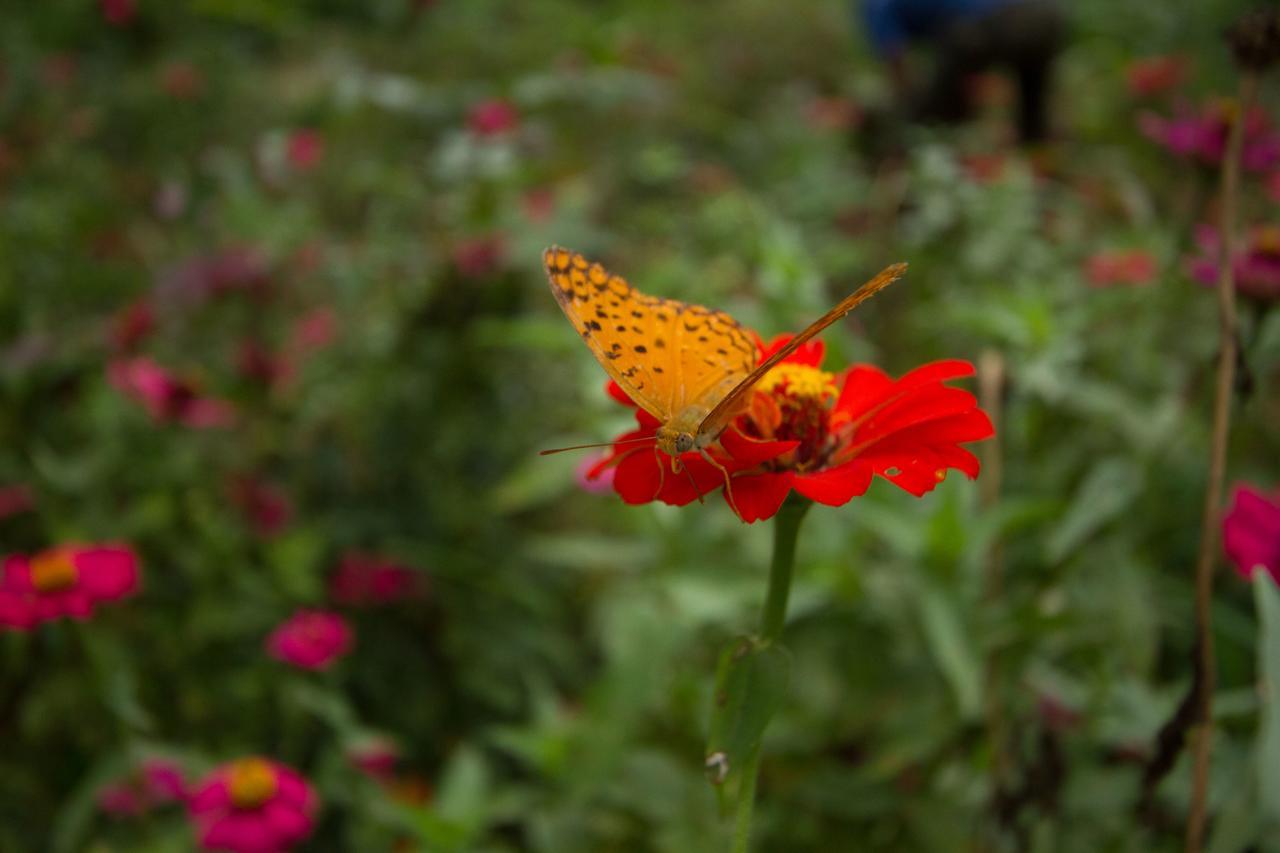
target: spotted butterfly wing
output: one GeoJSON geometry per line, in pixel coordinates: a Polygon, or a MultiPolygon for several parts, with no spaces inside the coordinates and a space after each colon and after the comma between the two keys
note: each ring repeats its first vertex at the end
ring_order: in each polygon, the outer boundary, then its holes
{"type": "Polygon", "coordinates": [[[553,293],[562,309],[602,366],[635,403],[663,423],[692,408],[704,413],[714,410],[754,370],[757,352],[752,336],[728,314],[698,305],[645,295],[581,254],[553,246],[544,252],[544,263],[553,293]]]}

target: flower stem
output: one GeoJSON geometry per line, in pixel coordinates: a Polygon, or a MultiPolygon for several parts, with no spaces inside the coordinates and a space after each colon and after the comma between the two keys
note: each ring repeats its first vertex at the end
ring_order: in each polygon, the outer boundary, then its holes
{"type": "Polygon", "coordinates": [[[1258,78],[1255,73],[1246,71],[1241,79],[1238,118],[1233,122],[1223,162],[1220,231],[1221,236],[1217,296],[1220,330],[1219,353],[1215,388],[1210,458],[1195,576],[1196,670],[1197,695],[1193,744],[1192,789],[1186,837],[1186,850],[1195,853],[1202,849],[1212,742],[1212,702],[1216,679],[1211,617],[1213,576],[1219,544],[1220,515],[1238,347],[1233,267],[1235,229],[1244,123],[1257,93],[1258,78]]]}
{"type": "MultiPolygon", "coordinates": [[[[766,644],[775,642],[780,638],[784,625],[792,578],[799,527],[812,501],[793,496],[785,501],[775,517],[774,528],[774,543],[768,587],[762,617],[759,639],[766,644]]],[[[750,753],[744,767],[738,793],[732,853],[746,853],[749,849],[757,778],[761,753],[761,743],[757,743],[750,753]]]]}

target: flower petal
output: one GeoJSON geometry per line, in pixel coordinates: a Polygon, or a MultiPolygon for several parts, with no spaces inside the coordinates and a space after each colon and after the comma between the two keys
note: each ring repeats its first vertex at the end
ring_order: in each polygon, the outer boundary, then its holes
{"type": "Polygon", "coordinates": [[[726,492],[726,499],[742,520],[748,523],[769,518],[776,514],[792,487],[795,477],[790,471],[777,473],[763,473],[737,477],[732,480],[732,501],[726,492]]]}
{"type": "Polygon", "coordinates": [[[129,594],[136,589],[138,577],[137,558],[131,549],[111,546],[78,549],[71,556],[79,572],[81,587],[97,600],[114,600],[129,594]]]}
{"type": "Polygon", "coordinates": [[[856,459],[849,463],[810,474],[799,474],[795,476],[794,483],[795,490],[806,497],[829,506],[839,506],[845,504],[854,497],[864,494],[869,487],[873,476],[872,466],[863,460],[856,459]]]}
{"type": "Polygon", "coordinates": [[[735,427],[730,427],[721,434],[719,440],[722,447],[743,467],[752,467],[775,458],[798,447],[801,442],[792,440],[782,441],[764,441],[751,438],[743,434],[735,427]]]}
{"type": "Polygon", "coordinates": [[[614,490],[628,504],[641,504],[650,502],[656,498],[663,484],[664,476],[658,451],[653,448],[644,447],[629,453],[618,464],[614,479],[614,490]]]}

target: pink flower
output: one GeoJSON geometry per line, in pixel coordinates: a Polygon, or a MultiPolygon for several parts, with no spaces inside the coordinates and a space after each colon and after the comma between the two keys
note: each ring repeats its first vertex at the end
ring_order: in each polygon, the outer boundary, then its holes
{"type": "Polygon", "coordinates": [[[1235,488],[1232,505],[1223,522],[1224,549],[1239,574],[1247,580],[1258,570],[1266,570],[1276,582],[1280,584],[1280,491],[1270,496],[1245,484],[1235,488]]]}
{"type": "Polygon", "coordinates": [[[386,783],[391,781],[400,758],[400,750],[394,741],[382,736],[370,736],[354,743],[346,751],[346,755],[352,766],[375,781],[386,783]]]}
{"type": "Polygon", "coordinates": [[[315,790],[294,770],[266,758],[250,757],[224,764],[213,771],[192,794],[188,802],[189,813],[196,826],[198,841],[202,849],[229,851],[233,853],[282,853],[308,837],[314,829],[314,819],[319,803],[315,790]]]}
{"type": "Polygon", "coordinates": [[[85,546],[63,545],[44,551],[29,558],[13,554],[0,563],[0,627],[29,630],[44,622],[66,617],[82,620],[90,617],[96,605],[132,595],[138,588],[138,558],[130,547],[110,545],[85,546]]]}
{"type": "Polygon", "coordinates": [[[499,270],[505,259],[505,245],[501,235],[488,235],[463,240],[454,245],[453,256],[454,267],[466,278],[479,279],[492,275],[499,270]]]}
{"type": "Polygon", "coordinates": [[[114,360],[108,367],[108,380],[121,392],[143,405],[154,420],[160,423],[174,422],[196,429],[227,427],[235,420],[235,409],[228,401],[200,396],[192,383],[176,378],[148,357],[114,360]]]}
{"type": "MultiPolygon", "coordinates": [[[[1242,246],[1237,246],[1233,263],[1234,282],[1237,292],[1246,297],[1260,301],[1280,300],[1280,225],[1257,226],[1249,231],[1242,246]]],[[[1216,287],[1221,246],[1220,234],[1211,226],[1203,225],[1196,230],[1196,241],[1202,253],[1188,261],[1188,270],[1192,277],[1207,287],[1216,287]]]]}
{"type": "Polygon", "coordinates": [[[320,132],[313,129],[299,129],[290,134],[287,141],[286,154],[289,164],[296,170],[300,172],[310,171],[320,164],[324,153],[324,139],[320,132]]]}
{"type": "MultiPolygon", "coordinates": [[[[1239,117],[1239,108],[1228,99],[1207,102],[1196,112],[1183,105],[1178,108],[1175,117],[1167,118],[1148,111],[1139,116],[1139,127],[1145,135],[1179,157],[1195,159],[1206,165],[1216,166],[1223,158],[1230,128],[1239,117]]],[[[1265,112],[1255,107],[1245,118],[1242,164],[1245,170],[1263,172],[1280,162],[1280,134],[1274,130],[1265,112]]]]}
{"type": "Polygon", "coordinates": [[[1137,97],[1150,97],[1164,93],[1180,86],[1185,80],[1190,64],[1186,57],[1177,55],[1163,55],[1140,58],[1131,62],[1125,69],[1126,83],[1131,94],[1137,97]]]}
{"type": "Polygon", "coordinates": [[[291,522],[294,514],[292,502],[278,486],[251,474],[231,478],[229,489],[231,502],[237,506],[258,535],[265,537],[277,535],[291,522]]]}
{"type": "Polygon", "coordinates": [[[131,352],[154,331],[156,324],[154,311],[150,303],[144,299],[139,299],[119,310],[112,318],[110,325],[110,333],[111,345],[116,352],[123,353],[131,352]]]}
{"type": "Polygon", "coordinates": [[[271,656],[297,667],[309,670],[324,670],[334,661],[348,652],[353,642],[353,634],[346,621],[339,615],[325,611],[304,609],[297,612],[273,631],[266,640],[266,647],[271,656]]]}
{"type": "Polygon", "coordinates": [[[1149,283],[1155,276],[1157,271],[1157,261],[1150,253],[1140,249],[1125,250],[1104,251],[1093,254],[1086,262],[1086,276],[1090,284],[1096,287],[1106,287],[1114,285],[1140,285],[1149,283]]]}
{"type": "Polygon", "coordinates": [[[613,490],[614,478],[617,469],[612,466],[601,469],[592,478],[591,474],[602,463],[609,454],[605,453],[586,455],[575,468],[575,481],[580,488],[591,494],[607,494],[613,490]]]}
{"type": "Polygon", "coordinates": [[[163,298],[198,306],[211,299],[232,293],[264,293],[269,283],[267,260],[260,251],[251,247],[236,246],[208,254],[194,256],[161,274],[157,283],[157,293],[163,298]]]}
{"type": "Polygon", "coordinates": [[[186,782],[181,769],[176,763],[165,759],[154,758],[146,760],[129,775],[105,786],[98,792],[98,805],[102,811],[114,817],[135,817],[161,805],[184,801],[186,796],[186,782]]]}
{"type": "Polygon", "coordinates": [[[500,99],[491,99],[474,104],[468,111],[467,125],[474,134],[483,137],[490,137],[506,133],[515,129],[519,121],[518,112],[510,102],[500,99]]]}
{"type": "Polygon", "coordinates": [[[252,338],[245,338],[237,345],[236,362],[237,373],[244,379],[270,387],[275,385],[292,374],[292,366],[287,359],[272,352],[259,341],[252,338]]]}
{"type": "Polygon", "coordinates": [[[35,497],[31,489],[22,483],[5,486],[0,486],[0,520],[34,509],[35,497]]]}
{"type": "Polygon", "coordinates": [[[120,27],[127,25],[137,16],[137,0],[100,0],[100,7],[104,20],[110,25],[120,27]]]}
{"type": "Polygon", "coordinates": [[[344,555],[329,584],[330,597],[336,602],[346,605],[377,605],[391,603],[421,594],[425,586],[425,580],[422,573],[388,559],[374,555],[352,552],[344,555]]]}
{"type": "Polygon", "coordinates": [[[337,338],[339,325],[337,312],[330,306],[321,306],[312,309],[294,321],[288,334],[286,349],[296,358],[304,357],[330,346],[337,338]]]}

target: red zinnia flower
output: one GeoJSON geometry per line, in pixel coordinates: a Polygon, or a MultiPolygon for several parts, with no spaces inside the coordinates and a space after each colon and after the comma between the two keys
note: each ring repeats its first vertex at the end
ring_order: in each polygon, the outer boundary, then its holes
{"type": "Polygon", "coordinates": [[[1268,494],[1246,485],[1236,486],[1231,509],[1223,521],[1223,540],[1226,553],[1240,575],[1249,580],[1257,570],[1267,571],[1275,581],[1280,582],[1280,492],[1268,494]]]}
{"type": "Polygon", "coordinates": [[[393,603],[419,594],[424,587],[425,579],[423,574],[389,559],[373,555],[352,552],[344,555],[338,569],[330,580],[329,588],[331,599],[343,605],[376,605],[393,603]]]}
{"type": "Polygon", "coordinates": [[[182,770],[176,763],[165,759],[156,758],[145,760],[127,775],[99,789],[97,799],[99,809],[114,817],[136,817],[158,806],[185,800],[186,784],[182,770]]]}
{"type": "MultiPolygon", "coordinates": [[[[1280,224],[1251,227],[1243,241],[1237,241],[1233,261],[1234,283],[1239,295],[1261,302],[1267,302],[1280,299],[1280,224]]],[[[1188,261],[1188,269],[1193,278],[1207,287],[1215,287],[1219,274],[1218,267],[1221,250],[1221,235],[1212,226],[1202,225],[1196,229],[1196,240],[1202,253],[1188,261]]]]}
{"type": "Polygon", "coordinates": [[[216,769],[193,793],[188,803],[190,815],[197,827],[198,840],[202,849],[230,851],[234,853],[277,853],[290,849],[312,833],[318,798],[312,786],[294,770],[266,758],[250,757],[231,762],[216,769]]]}
{"type": "Polygon", "coordinates": [[[310,171],[319,165],[324,153],[324,139],[319,131],[312,129],[300,129],[292,132],[287,139],[287,158],[291,166],[296,170],[300,172],[310,171]]]}
{"type": "Polygon", "coordinates": [[[1181,85],[1186,78],[1190,63],[1186,57],[1175,55],[1162,55],[1141,58],[1133,61],[1125,68],[1125,75],[1128,88],[1131,94],[1140,97],[1149,97],[1164,93],[1181,85]]]}
{"type": "Polygon", "coordinates": [[[1157,261],[1150,253],[1140,249],[1099,252],[1089,257],[1086,263],[1086,276],[1090,284],[1097,287],[1105,287],[1119,284],[1138,285],[1147,284],[1155,277],[1157,270],[1157,261]]]}
{"type": "Polygon", "coordinates": [[[299,610],[296,614],[277,627],[267,639],[266,646],[270,655],[282,661],[303,669],[312,670],[323,670],[350,650],[353,642],[353,634],[347,622],[338,614],[317,610],[299,610]]]}
{"type": "Polygon", "coordinates": [[[510,102],[500,99],[491,99],[474,104],[468,111],[467,122],[469,129],[478,136],[490,137],[506,133],[515,129],[519,121],[518,111],[510,102]]]}
{"type": "Polygon", "coordinates": [[[28,630],[42,623],[66,616],[79,620],[88,619],[97,603],[118,600],[134,593],[138,585],[138,558],[127,546],[67,546],[54,547],[31,557],[12,555],[0,563],[0,626],[28,630]]]}
{"type": "MultiPolygon", "coordinates": [[[[959,360],[939,361],[922,366],[895,380],[873,365],[856,365],[838,376],[820,369],[825,345],[818,340],[804,345],[767,374],[754,389],[748,408],[722,434],[711,454],[731,475],[730,505],[745,522],[773,517],[791,490],[820,503],[837,507],[866,492],[874,475],[882,476],[917,497],[933,489],[952,468],[976,478],[979,460],[959,444],[990,438],[994,427],[971,393],[942,384],[947,380],[974,374],[972,364],[959,360]]],[[[697,453],[685,453],[680,460],[688,474],[677,474],[656,448],[622,443],[655,436],[659,422],[642,409],[636,409],[638,429],[618,437],[613,451],[588,474],[594,476],[615,465],[614,489],[627,503],[638,504],[655,500],[682,506],[723,485],[724,474],[697,453]]],[[[783,335],[761,349],[761,362],[784,345],[790,337],[783,335]]],[[[612,381],[608,392],[621,403],[635,406],[612,381]]]]}
{"type": "Polygon", "coordinates": [[[196,429],[228,427],[235,420],[235,410],[228,401],[200,396],[193,384],[174,376],[148,357],[115,360],[108,367],[108,378],[120,391],[140,403],[157,422],[176,422],[196,429]]]}

